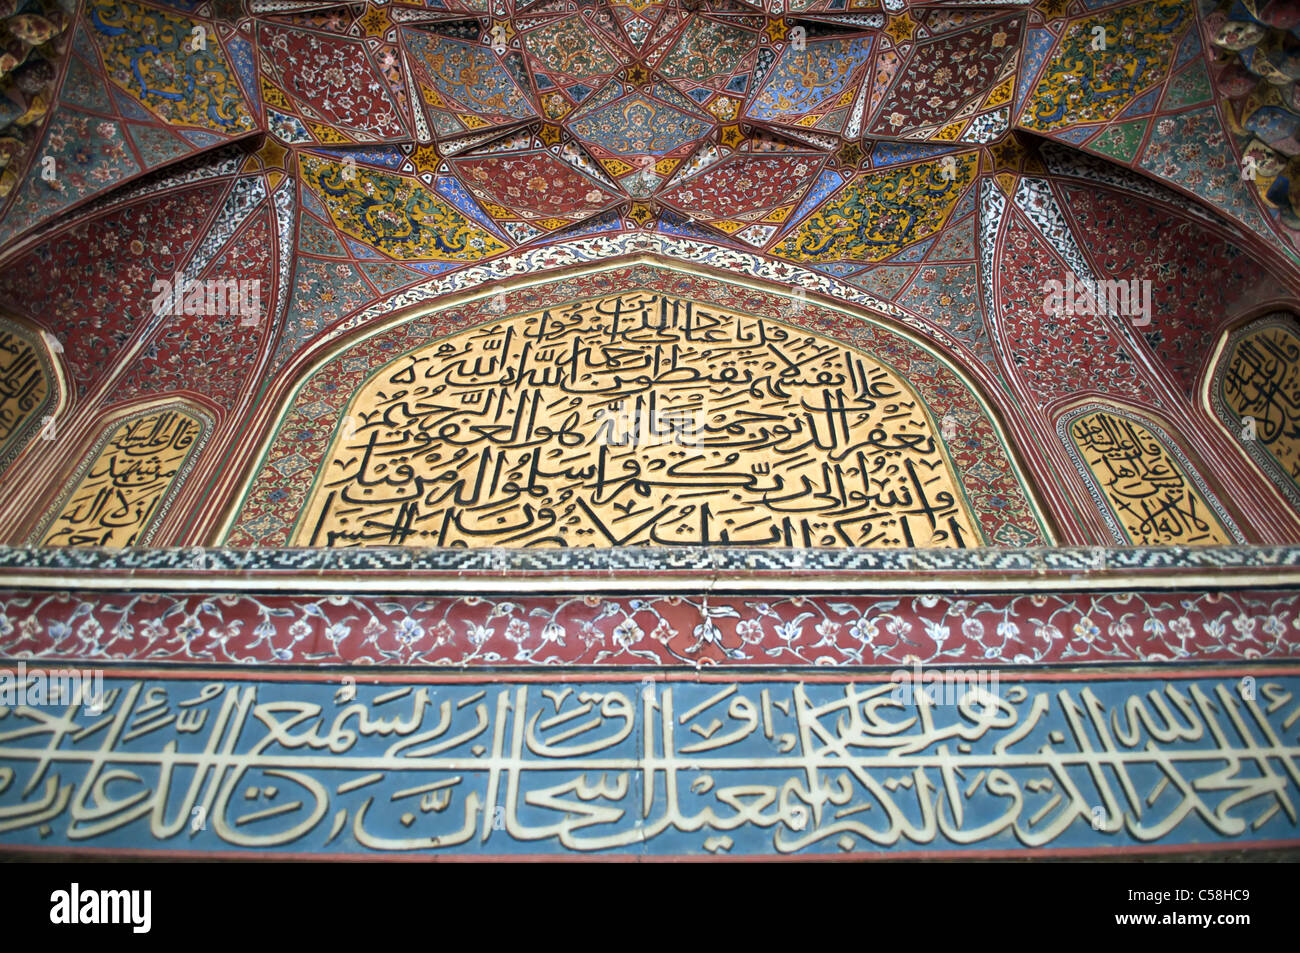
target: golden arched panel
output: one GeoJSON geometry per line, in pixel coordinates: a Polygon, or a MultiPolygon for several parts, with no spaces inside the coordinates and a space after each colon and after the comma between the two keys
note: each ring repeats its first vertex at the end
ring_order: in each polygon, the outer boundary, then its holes
{"type": "Polygon", "coordinates": [[[334,435],[291,540],[293,545],[584,546],[721,544],[807,546],[950,547],[983,544],[934,422],[916,391],[889,366],[867,353],[807,330],[663,295],[630,291],[481,325],[404,354],[367,378],[334,435]]]}
{"type": "Polygon", "coordinates": [[[1224,524],[1231,523],[1206,488],[1199,481],[1189,463],[1156,427],[1129,415],[1093,406],[1069,418],[1067,430],[1073,449],[1086,468],[1097,501],[1114,532],[1117,528],[1127,542],[1139,545],[1202,545],[1232,543],[1237,536],[1224,524]]]}
{"type": "Polygon", "coordinates": [[[112,422],[75,477],[75,486],[61,498],[57,514],[40,535],[40,545],[51,546],[129,547],[143,544],[143,535],[149,530],[179,482],[179,477],[190,464],[205,426],[198,419],[174,408],[161,408],[112,422]]]}

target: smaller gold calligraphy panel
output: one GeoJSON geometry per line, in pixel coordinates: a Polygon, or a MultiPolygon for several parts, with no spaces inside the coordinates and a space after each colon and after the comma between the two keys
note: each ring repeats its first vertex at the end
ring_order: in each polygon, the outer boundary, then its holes
{"type": "Polygon", "coordinates": [[[0,326],[0,448],[4,448],[8,442],[30,422],[50,392],[50,382],[40,360],[36,346],[24,337],[0,326]]]}
{"type": "Polygon", "coordinates": [[[41,545],[121,547],[134,546],[157,512],[194,447],[201,432],[200,423],[176,411],[165,410],[119,423],[101,448],[45,534],[41,545]]]}
{"type": "Polygon", "coordinates": [[[1234,542],[1230,535],[1179,464],[1150,430],[1123,416],[1098,411],[1081,417],[1070,425],[1070,435],[1117,517],[1128,539],[1137,545],[1212,544],[1234,542]]]}
{"type": "Polygon", "coordinates": [[[1268,325],[1245,334],[1227,356],[1227,367],[1222,380],[1222,396],[1224,403],[1242,426],[1241,439],[1256,441],[1296,485],[1300,487],[1300,338],[1286,326],[1268,325]]]}
{"type": "Polygon", "coordinates": [[[516,316],[460,333],[396,358],[362,385],[337,430],[292,539],[293,545],[536,546],[715,545],[953,547],[983,544],[921,398],[897,373],[865,352],[778,322],[641,289],[516,316]]]}

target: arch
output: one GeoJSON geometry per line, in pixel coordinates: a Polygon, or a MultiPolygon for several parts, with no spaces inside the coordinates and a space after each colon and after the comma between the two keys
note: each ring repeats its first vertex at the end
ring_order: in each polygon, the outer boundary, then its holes
{"type": "Polygon", "coordinates": [[[1067,410],[1057,418],[1057,431],[1115,541],[1120,545],[1208,545],[1246,541],[1232,517],[1163,426],[1147,416],[1110,402],[1092,401],[1067,410]]]}
{"type": "Polygon", "coordinates": [[[1212,415],[1227,429],[1263,474],[1276,486],[1293,508],[1300,511],[1300,327],[1293,313],[1283,310],[1270,313],[1225,332],[1214,357],[1213,370],[1206,383],[1206,396],[1212,415]]]}
{"type": "Polygon", "coordinates": [[[115,548],[142,546],[149,542],[212,431],[212,417],[184,401],[154,401],[116,414],[105,424],[30,539],[30,544],[48,546],[93,546],[115,548]]]}
{"type": "Polygon", "coordinates": [[[51,426],[59,409],[65,403],[66,387],[58,364],[43,334],[27,325],[5,317],[0,317],[0,472],[4,471],[43,429],[51,426]]]}
{"type": "MultiPolygon", "coordinates": [[[[1052,539],[997,423],[972,384],[926,343],[871,319],[780,291],[674,267],[672,263],[613,263],[559,277],[546,275],[493,294],[440,302],[430,311],[403,316],[325,355],[296,385],[219,537],[227,545],[700,545],[773,545],[801,547],[1027,545],[1052,539]],[[513,385],[525,378],[539,394],[527,398],[527,425],[552,442],[528,468],[567,469],[572,480],[598,478],[603,442],[606,485],[619,495],[568,493],[548,505],[519,460],[486,439],[468,453],[469,441],[439,427],[475,427],[470,415],[415,421],[416,404],[450,394],[445,380],[478,371],[513,385]],[[795,420],[810,451],[802,461],[754,449],[758,416],[738,421],[734,407],[778,400],[761,378],[802,366],[787,378],[808,385],[784,389],[796,409],[768,407],[766,438],[796,440],[777,425],[795,420]],[[854,434],[874,431],[887,448],[894,480],[910,480],[906,457],[928,454],[911,465],[925,479],[926,498],[880,478],[871,490],[850,486],[858,460],[854,434]],[[379,513],[353,509],[346,525],[332,520],[342,502],[344,466],[357,466],[356,450],[389,467],[353,483],[349,502],[382,497],[418,464],[438,469],[420,474],[421,505],[394,490],[379,513]],[[450,495],[462,506],[474,493],[498,493],[508,486],[517,503],[492,516],[505,531],[470,521],[429,528],[449,515],[426,506],[450,495]],[[695,403],[689,420],[665,411],[662,388],[631,384],[664,371],[675,358],[678,374],[711,384],[716,393],[695,403]],[[573,406],[560,405],[557,356],[537,353],[553,331],[567,361],[617,353],[622,368],[581,368],[589,393],[567,395],[573,406]],[[841,491],[856,504],[871,496],[918,508],[906,521],[855,529],[847,505],[824,505],[841,491]],[[648,489],[668,492],[666,474],[700,476],[706,466],[732,489],[724,507],[721,489],[705,490],[692,502],[654,499],[674,512],[661,518],[648,489]],[[765,502],[781,513],[740,515],[753,505],[754,473],[781,465],[765,502]],[[839,421],[833,445],[822,422],[814,433],[807,415],[839,421]],[[607,338],[619,322],[623,343],[598,344],[600,322],[607,338]],[[874,408],[854,405],[879,382],[874,408]],[[636,456],[619,449],[628,438],[641,442],[636,456]],[[508,351],[511,378],[492,357],[508,351]],[[453,366],[439,365],[432,383],[422,375],[444,358],[453,366]],[[776,344],[800,355],[787,365],[776,344]],[[541,519],[555,531],[530,533],[541,519]],[[390,425],[408,425],[410,442],[390,425]],[[856,354],[852,367],[835,355],[856,354]],[[765,349],[763,360],[743,349],[765,349]],[[613,407],[615,389],[625,402],[613,407]]],[[[490,392],[494,410],[484,427],[497,434],[497,413],[513,427],[521,405],[517,393],[503,411],[498,388],[481,388],[456,408],[482,407],[490,392]]]]}

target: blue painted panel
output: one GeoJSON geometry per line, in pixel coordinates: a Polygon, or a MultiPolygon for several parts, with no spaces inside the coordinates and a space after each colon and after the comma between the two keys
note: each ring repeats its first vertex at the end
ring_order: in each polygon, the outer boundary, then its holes
{"type": "Polygon", "coordinates": [[[933,682],[939,671],[858,677],[812,675],[736,681],[706,675],[675,681],[653,673],[567,681],[501,680],[405,675],[379,682],[367,671],[259,681],[196,671],[159,678],[107,673],[95,710],[36,697],[33,669],[20,699],[13,676],[0,679],[0,845],[315,854],[350,854],[758,856],[1135,847],[1297,839],[1300,673],[1262,667],[1249,681],[1240,673],[1172,673],[1166,678],[1023,680],[986,671],[973,683],[933,682]]]}

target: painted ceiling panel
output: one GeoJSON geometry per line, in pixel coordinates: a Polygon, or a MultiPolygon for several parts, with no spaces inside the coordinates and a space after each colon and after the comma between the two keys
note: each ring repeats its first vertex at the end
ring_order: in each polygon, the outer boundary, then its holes
{"type": "Polygon", "coordinates": [[[364,142],[411,138],[405,119],[389,91],[387,82],[371,59],[363,42],[299,28],[263,22],[258,28],[258,40],[269,81],[310,127],[336,128],[342,135],[322,138],[345,142],[350,137],[364,142]]]}
{"type": "Polygon", "coordinates": [[[873,40],[870,36],[836,36],[805,40],[801,51],[792,44],[784,50],[745,110],[745,117],[781,125],[837,133],[845,127],[859,87],[868,71],[873,40]]]}
{"type": "Polygon", "coordinates": [[[77,391],[87,391],[112,365],[137,327],[152,315],[153,283],[158,276],[169,277],[183,269],[194,247],[204,238],[210,219],[228,185],[218,178],[207,184],[169,190],[89,220],[56,236],[5,267],[0,282],[6,300],[58,334],[77,391]],[[167,239],[156,241],[160,228],[166,229],[167,239]]]}
{"type": "Polygon", "coordinates": [[[1024,20],[1015,16],[951,33],[917,45],[897,74],[869,129],[871,136],[948,141],[988,141],[1001,135],[1009,127],[1009,105],[1014,89],[1014,73],[1024,20]],[[977,117],[991,113],[991,118],[977,123],[977,117]]]}
{"type": "Polygon", "coordinates": [[[440,135],[448,137],[495,127],[509,127],[536,117],[536,112],[529,99],[490,49],[437,34],[408,29],[402,31],[402,39],[409,56],[421,102],[432,125],[440,135]]]}
{"type": "MultiPolygon", "coordinates": [[[[1221,30],[1233,10],[1201,15],[1190,1],[885,6],[871,0],[799,0],[780,14],[762,4],[718,3],[699,10],[677,0],[401,3],[363,8],[307,6],[228,21],[207,19],[208,6],[91,0],[82,21],[64,24],[67,43],[33,47],[31,90],[50,88],[54,108],[11,94],[7,206],[0,214],[0,240],[31,252],[106,217],[102,206],[132,180],[264,129],[235,164],[264,185],[261,211],[238,226],[266,288],[276,367],[356,321],[385,298],[444,278],[464,288],[508,259],[562,243],[605,242],[606,253],[652,240],[697,243],[696,255],[749,262],[766,273],[834,282],[835,293],[889,303],[914,324],[1000,375],[993,299],[1017,288],[1016,312],[1029,321],[1031,285],[994,272],[999,261],[1025,268],[1048,247],[1012,215],[1025,262],[1003,247],[985,263],[975,196],[990,187],[1012,196],[1022,176],[1053,177],[1039,157],[1039,135],[1114,165],[1113,189],[1151,211],[1148,227],[1204,242],[1168,217],[1169,197],[1139,184],[1164,179],[1221,225],[1225,288],[1264,250],[1291,246],[1287,203],[1276,201],[1293,179],[1257,82],[1289,68],[1263,37],[1221,30]],[[1263,140],[1284,162],[1263,162],[1264,183],[1241,182],[1237,154],[1263,140]],[[61,174],[57,184],[43,180],[36,156],[52,158],[61,174]],[[288,179],[287,197],[269,198],[288,179]]],[[[121,386],[145,394],[202,363],[211,338],[179,327],[156,334],[121,386]],[[162,341],[182,342],[186,358],[157,349],[162,341]]],[[[1160,327],[1154,351],[1184,383],[1198,356],[1176,342],[1193,338],[1183,322],[1160,327]]],[[[1112,248],[1092,236],[1115,218],[1074,197],[1080,215],[1066,217],[1074,248],[1112,248]]],[[[1157,313],[1175,315],[1211,300],[1206,290],[1169,295],[1157,313]]],[[[1104,267],[1162,275],[1151,262],[1109,254],[1104,267]]],[[[1166,269],[1178,251],[1170,238],[1149,250],[1166,269]]],[[[96,287],[122,280],[101,260],[96,287]]],[[[206,173],[193,171],[168,188],[192,188],[206,173]]]]}

